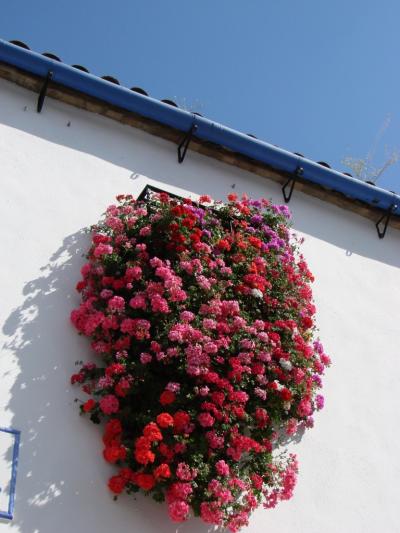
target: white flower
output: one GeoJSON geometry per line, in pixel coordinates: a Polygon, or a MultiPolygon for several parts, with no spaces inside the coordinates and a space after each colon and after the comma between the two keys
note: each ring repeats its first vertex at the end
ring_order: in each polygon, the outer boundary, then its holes
{"type": "Polygon", "coordinates": [[[251,292],[252,295],[257,298],[263,298],[263,295],[262,291],[256,288],[253,288],[251,292]]]}
{"type": "Polygon", "coordinates": [[[283,369],[287,371],[291,371],[293,367],[291,362],[288,360],[281,358],[279,361],[280,364],[283,369]]]}
{"type": "Polygon", "coordinates": [[[289,411],[291,407],[291,403],[288,401],[287,401],[283,403],[283,407],[286,412],[288,412],[289,411]]]}

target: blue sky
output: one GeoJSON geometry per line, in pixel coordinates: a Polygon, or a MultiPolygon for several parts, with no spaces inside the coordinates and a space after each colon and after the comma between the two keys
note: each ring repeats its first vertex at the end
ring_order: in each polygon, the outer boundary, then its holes
{"type": "MultiPolygon", "coordinates": [[[[24,40],[34,51],[56,53],[64,62],[83,64],[95,75],[114,75],[125,86],[141,86],[155,98],[170,98],[214,120],[287,149],[300,152],[314,160],[325,161],[338,170],[346,169],[341,161],[345,156],[364,157],[372,149],[374,165],[383,164],[386,150],[400,149],[400,70],[399,66],[400,34],[400,2],[396,0],[274,0],[203,0],[199,2],[176,0],[143,1],[129,0],[73,0],[56,2],[48,0],[14,0],[1,3],[0,38],[24,40]]],[[[400,192],[400,161],[387,171],[378,182],[383,187],[400,192]]]]}

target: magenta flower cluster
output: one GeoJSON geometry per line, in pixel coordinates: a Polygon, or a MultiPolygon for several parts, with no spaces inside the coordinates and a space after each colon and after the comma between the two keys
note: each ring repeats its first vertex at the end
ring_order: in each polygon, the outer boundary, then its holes
{"type": "Polygon", "coordinates": [[[297,458],[291,454],[275,453],[286,441],[313,424],[313,413],[323,407],[321,375],[330,362],[315,334],[314,316],[315,312],[310,285],[313,278],[299,249],[299,241],[290,229],[287,206],[273,206],[266,200],[252,200],[229,195],[227,203],[214,202],[207,196],[200,197],[199,202],[174,198],[160,192],[139,203],[131,195],[121,195],[92,230],[92,243],[77,287],[82,299],[80,306],[71,313],[71,320],[78,332],[90,338],[98,363],[85,363],[71,378],[89,397],[80,408],[94,423],[106,422],[103,435],[103,458],[118,469],[107,484],[114,495],[141,490],[158,501],[166,501],[171,521],[182,522],[192,514],[209,524],[226,527],[234,533],[247,524],[251,513],[260,505],[270,508],[292,496],[298,469],[297,458]]]}

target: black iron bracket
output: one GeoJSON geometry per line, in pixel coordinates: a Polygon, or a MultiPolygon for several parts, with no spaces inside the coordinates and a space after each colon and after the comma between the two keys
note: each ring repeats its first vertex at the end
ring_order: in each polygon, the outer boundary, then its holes
{"type": "Polygon", "coordinates": [[[380,239],[384,239],[390,219],[394,212],[397,208],[397,204],[392,204],[385,214],[383,214],[381,218],[377,221],[375,225],[380,239]],[[383,228],[382,230],[382,226],[383,224],[383,228]]]}
{"type": "Polygon", "coordinates": [[[148,185],[147,184],[137,197],[136,199],[139,203],[141,201],[146,201],[149,197],[149,195],[152,189],[152,187],[148,185]]]}
{"type": "Polygon", "coordinates": [[[39,94],[37,105],[37,111],[39,114],[42,110],[44,102],[46,96],[49,83],[52,80],[53,76],[53,72],[49,70],[43,84],[39,94]]]}
{"type": "Polygon", "coordinates": [[[197,125],[193,124],[188,132],[187,132],[182,140],[178,146],[177,153],[178,151],[178,162],[181,163],[184,161],[186,154],[188,148],[191,140],[198,127],[197,125]]]}
{"type": "Polygon", "coordinates": [[[296,182],[299,177],[303,176],[304,172],[304,169],[300,166],[298,166],[295,171],[293,176],[291,176],[283,186],[282,189],[283,196],[286,203],[289,203],[290,200],[293,192],[294,188],[296,182]],[[290,185],[289,193],[287,194],[286,190],[290,185]]]}
{"type": "Polygon", "coordinates": [[[166,193],[172,198],[178,199],[182,199],[182,197],[173,193],[169,192],[151,185],[146,185],[137,198],[137,201],[146,201],[150,199],[152,193],[166,193]]]}

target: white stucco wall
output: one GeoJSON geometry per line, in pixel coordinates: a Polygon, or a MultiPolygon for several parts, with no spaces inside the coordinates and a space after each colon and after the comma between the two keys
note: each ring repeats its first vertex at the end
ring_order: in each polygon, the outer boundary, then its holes
{"type": "MultiPolygon", "coordinates": [[[[103,462],[98,428],[79,417],[74,399],[77,391],[68,385],[76,359],[85,359],[90,353],[87,340],[79,337],[69,324],[69,313],[79,300],[74,288],[89,238],[81,230],[96,221],[117,193],[139,193],[148,178],[165,189],[209,194],[221,199],[235,187],[235,192],[246,192],[253,197],[265,196],[282,203],[280,188],[272,182],[190,152],[183,165],[177,165],[175,145],[134,129],[47,99],[42,114],[35,113],[36,95],[0,79],[0,258],[0,426],[12,426],[22,431],[15,514],[13,522],[0,521],[0,533],[83,533],[182,532],[205,533],[209,528],[195,520],[178,527],[168,521],[166,510],[149,499],[122,497],[115,503],[105,484],[113,468],[103,462]]],[[[295,191],[291,203],[295,229],[305,236],[304,252],[316,280],[314,287],[321,338],[334,363],[325,376],[326,408],[316,416],[316,427],[307,433],[296,448],[300,462],[300,473],[294,498],[273,510],[256,512],[247,531],[254,533],[397,533],[400,529],[398,506],[400,499],[399,421],[400,349],[399,321],[400,283],[400,232],[390,228],[384,241],[378,239],[372,222],[295,191]]]]}

